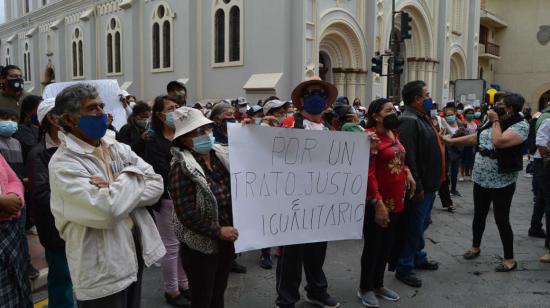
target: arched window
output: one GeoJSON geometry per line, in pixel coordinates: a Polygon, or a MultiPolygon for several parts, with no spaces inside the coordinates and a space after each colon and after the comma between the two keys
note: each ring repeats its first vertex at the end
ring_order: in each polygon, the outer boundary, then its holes
{"type": "Polygon", "coordinates": [[[84,72],[83,41],[83,34],[80,28],[76,27],[74,30],[72,36],[71,50],[72,52],[72,67],[73,79],[78,79],[84,77],[84,72]]]}
{"type": "Polygon", "coordinates": [[[243,65],[243,6],[243,0],[216,0],[214,5],[213,18],[213,40],[212,51],[213,59],[213,66],[220,66],[243,65]]]}
{"type": "Polygon", "coordinates": [[[10,48],[6,48],[5,62],[6,66],[11,64],[10,52],[10,48]]]}
{"type": "Polygon", "coordinates": [[[225,14],[222,9],[218,9],[216,13],[215,20],[215,59],[215,63],[223,63],[225,60],[225,21],[225,14]]]}
{"type": "Polygon", "coordinates": [[[152,28],[152,70],[155,72],[169,71],[173,70],[173,31],[172,31],[174,15],[169,5],[165,1],[161,1],[157,6],[153,12],[151,30],[152,28]]]}
{"type": "Polygon", "coordinates": [[[52,43],[52,39],[50,34],[48,34],[46,38],[46,55],[49,56],[53,55],[52,43]]]}
{"type": "Polygon", "coordinates": [[[230,61],[240,61],[240,10],[238,6],[233,6],[230,11],[229,30],[230,30],[229,35],[229,47],[230,61]]]}
{"type": "Polygon", "coordinates": [[[24,77],[24,81],[29,83],[32,79],[31,78],[31,55],[28,42],[26,42],[24,46],[23,59],[24,77]]]}
{"type": "Polygon", "coordinates": [[[121,24],[118,18],[114,17],[109,20],[107,27],[106,46],[107,50],[106,52],[107,60],[107,75],[122,74],[121,43],[121,24]]]}

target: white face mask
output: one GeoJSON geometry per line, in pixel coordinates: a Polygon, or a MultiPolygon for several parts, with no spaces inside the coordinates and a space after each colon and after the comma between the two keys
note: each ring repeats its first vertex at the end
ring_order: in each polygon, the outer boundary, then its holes
{"type": "Polygon", "coordinates": [[[130,108],[134,109],[133,108],[135,107],[136,103],[135,101],[130,101],[129,104],[130,108]]]}
{"type": "Polygon", "coordinates": [[[245,107],[241,107],[240,109],[239,107],[239,111],[242,115],[243,114],[247,112],[247,108],[245,107]]]}

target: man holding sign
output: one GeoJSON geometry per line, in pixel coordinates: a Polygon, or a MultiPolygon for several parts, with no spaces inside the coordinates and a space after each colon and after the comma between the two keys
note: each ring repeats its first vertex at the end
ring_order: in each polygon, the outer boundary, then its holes
{"type": "Polygon", "coordinates": [[[341,132],[329,132],[322,119],[322,112],[334,102],[337,95],[336,87],[316,77],[302,83],[292,92],[293,103],[301,110],[292,119],[292,127],[300,130],[234,125],[229,126],[231,185],[234,225],[239,231],[239,240],[235,243],[237,252],[275,246],[283,246],[277,266],[276,279],[277,298],[276,303],[278,307],[294,307],[300,299],[299,291],[303,266],[306,276],[306,301],[324,307],[339,307],[339,302],[327,292],[328,283],[323,270],[328,240],[359,239],[362,231],[368,169],[369,146],[366,134],[352,134],[341,132]]]}

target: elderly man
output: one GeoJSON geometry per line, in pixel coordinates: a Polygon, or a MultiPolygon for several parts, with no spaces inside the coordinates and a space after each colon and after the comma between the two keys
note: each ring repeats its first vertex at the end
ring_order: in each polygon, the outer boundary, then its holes
{"type": "Polygon", "coordinates": [[[93,85],[77,84],[66,88],[57,96],[53,112],[57,117],[63,132],[59,133],[60,144],[49,164],[49,172],[51,192],[51,210],[61,237],[65,241],[67,258],[78,307],[140,307],[141,277],[144,263],[147,267],[160,259],[166,252],[155,225],[145,206],[155,204],[163,193],[163,182],[161,176],[154,173],[153,168],[132,152],[129,146],[119,143],[107,135],[107,115],[103,110],[104,105],[93,85]]]}
{"type": "MultiPolygon", "coordinates": [[[[278,295],[276,301],[277,307],[295,307],[295,303],[300,299],[299,289],[302,277],[302,266],[304,269],[307,282],[305,289],[307,293],[306,300],[311,303],[323,307],[339,307],[340,303],[327,292],[328,284],[323,268],[327,246],[327,242],[312,243],[283,246],[277,266],[276,277],[276,287],[278,295]]],[[[337,89],[331,84],[318,78],[314,77],[298,85],[292,92],[292,101],[299,111],[294,115],[293,120],[289,121],[290,127],[309,130],[329,130],[328,126],[323,123],[322,112],[333,104],[337,95],[337,89]]]]}

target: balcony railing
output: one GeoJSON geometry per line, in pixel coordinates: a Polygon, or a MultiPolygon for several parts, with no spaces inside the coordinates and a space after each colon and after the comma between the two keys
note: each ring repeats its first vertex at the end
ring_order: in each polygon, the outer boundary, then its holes
{"type": "Polygon", "coordinates": [[[498,57],[500,56],[499,53],[500,46],[496,44],[488,42],[486,42],[485,45],[485,53],[487,53],[498,57]]]}

